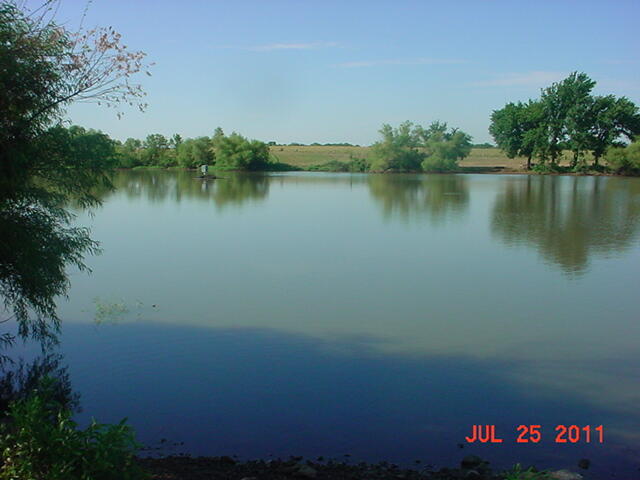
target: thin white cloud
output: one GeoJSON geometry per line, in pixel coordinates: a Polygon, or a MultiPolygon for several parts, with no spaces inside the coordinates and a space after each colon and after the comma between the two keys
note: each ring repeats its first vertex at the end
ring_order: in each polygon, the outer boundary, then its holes
{"type": "Polygon", "coordinates": [[[494,78],[486,81],[474,82],[470,84],[471,86],[490,87],[538,87],[543,88],[554,82],[557,82],[567,77],[567,72],[541,71],[533,71],[522,73],[507,73],[494,76],[494,78]]]}
{"type": "Polygon", "coordinates": [[[306,50],[337,47],[339,43],[335,42],[313,42],[311,43],[278,43],[254,46],[250,47],[243,47],[247,50],[259,52],[263,52],[281,50],[306,50]]]}
{"type": "Polygon", "coordinates": [[[335,66],[343,68],[353,68],[372,67],[390,65],[433,65],[456,64],[468,63],[466,60],[456,59],[417,58],[412,59],[392,59],[368,61],[355,61],[336,64],[335,66]]]}

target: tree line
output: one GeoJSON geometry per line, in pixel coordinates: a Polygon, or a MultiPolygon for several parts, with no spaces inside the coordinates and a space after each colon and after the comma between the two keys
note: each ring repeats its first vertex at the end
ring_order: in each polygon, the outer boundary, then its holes
{"type": "Polygon", "coordinates": [[[605,156],[608,163],[618,171],[623,173],[640,168],[640,159],[637,145],[625,150],[626,142],[633,142],[635,137],[640,134],[640,115],[637,106],[626,97],[591,95],[596,83],[584,73],[573,72],[565,79],[542,90],[540,98],[524,102],[510,103],[492,113],[489,130],[499,147],[511,158],[521,156],[527,158],[527,169],[533,168],[532,159],[536,161],[536,169],[540,171],[560,171],[570,169],[574,171],[605,170],[599,161],[605,156]],[[560,164],[564,152],[569,152],[570,157],[569,168],[564,168],[560,164]]]}
{"type": "Polygon", "coordinates": [[[129,138],[124,142],[115,141],[115,156],[118,166],[124,168],[132,168],[142,166],[177,167],[192,169],[204,164],[210,165],[215,164],[218,169],[247,170],[265,170],[278,167],[270,157],[268,144],[257,140],[250,140],[236,132],[226,136],[222,129],[218,126],[211,137],[205,136],[183,139],[178,133],[169,138],[159,134],[150,134],[143,140],[129,138]]]}

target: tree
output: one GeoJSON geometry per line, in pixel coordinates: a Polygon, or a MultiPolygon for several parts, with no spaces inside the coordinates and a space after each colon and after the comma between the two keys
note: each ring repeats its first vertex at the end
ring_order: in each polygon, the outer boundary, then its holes
{"type": "Polygon", "coordinates": [[[615,146],[608,149],[606,156],[607,162],[619,173],[636,175],[640,174],[640,141],[636,141],[625,147],[615,146]]]}
{"type": "Polygon", "coordinates": [[[183,141],[183,139],[181,135],[176,133],[172,136],[170,140],[170,144],[171,148],[175,148],[177,149],[183,141]]]}
{"type": "Polygon", "coordinates": [[[552,165],[557,164],[559,156],[565,148],[570,147],[574,153],[574,159],[576,163],[586,145],[585,136],[589,119],[590,93],[596,83],[583,73],[574,72],[561,82],[554,83],[549,87],[543,90],[541,100],[548,142],[548,151],[552,165]]]}
{"type": "Polygon", "coordinates": [[[598,165],[600,159],[610,146],[622,146],[619,140],[627,140],[632,141],[635,136],[640,134],[640,114],[637,106],[626,97],[616,98],[612,95],[595,97],[592,106],[592,114],[593,122],[590,127],[589,146],[593,153],[594,164],[598,165]]]}
{"type": "Polygon", "coordinates": [[[2,236],[0,247],[0,291],[5,307],[18,321],[20,335],[51,339],[58,324],[54,298],[67,292],[68,282],[65,269],[70,263],[84,269],[83,254],[97,252],[97,246],[85,229],[69,226],[73,215],[64,207],[71,199],[83,208],[100,204],[95,192],[97,186],[110,186],[109,171],[115,156],[111,145],[101,133],[62,128],[61,123],[65,107],[73,101],[99,102],[114,107],[124,103],[137,103],[139,108],[145,109],[141,99],[144,94],[138,85],[130,83],[132,76],[145,69],[143,52],[129,52],[120,41],[120,35],[111,28],[72,32],[53,22],[54,6],[49,1],[31,16],[10,0],[0,3],[0,146],[0,229],[2,236]]]}
{"type": "Polygon", "coordinates": [[[127,138],[123,144],[116,144],[116,150],[118,157],[118,166],[126,168],[131,168],[142,165],[142,143],[140,140],[132,138],[127,138]]]}
{"type": "Polygon", "coordinates": [[[574,72],[565,79],[542,90],[541,100],[530,100],[525,104],[520,102],[507,104],[504,108],[493,112],[489,130],[499,147],[511,158],[520,155],[528,157],[528,169],[531,164],[531,158],[536,156],[543,165],[549,159],[552,167],[557,168],[563,150],[570,150],[572,154],[571,166],[575,169],[586,169],[587,152],[592,151],[595,167],[607,148],[613,145],[621,145],[620,141],[629,140],[640,133],[640,115],[636,106],[625,97],[617,98],[612,95],[594,97],[590,94],[596,83],[584,73],[574,72]]]}
{"type": "Polygon", "coordinates": [[[424,153],[420,152],[419,148],[423,131],[421,127],[415,125],[411,122],[407,121],[402,123],[399,127],[394,128],[387,124],[383,125],[379,132],[383,136],[382,140],[375,143],[372,148],[373,154],[371,168],[374,171],[415,171],[420,169],[420,165],[424,157],[424,153]]]}
{"type": "Polygon", "coordinates": [[[214,136],[212,150],[215,156],[216,165],[221,168],[235,170],[261,170],[266,168],[269,163],[269,149],[266,144],[257,140],[249,140],[239,134],[234,132],[228,136],[223,136],[217,135],[217,130],[214,136]]]}
{"type": "Polygon", "coordinates": [[[467,134],[457,129],[453,129],[448,132],[446,123],[434,122],[423,135],[423,143],[425,154],[425,158],[421,164],[422,169],[427,172],[431,171],[442,172],[455,170],[458,166],[458,162],[468,155],[471,150],[471,137],[467,134]]]}
{"type": "Polygon", "coordinates": [[[530,100],[526,104],[521,102],[508,104],[500,110],[495,110],[492,114],[489,130],[499,148],[501,148],[510,159],[519,156],[527,157],[527,170],[531,169],[531,159],[536,153],[544,150],[544,130],[542,106],[540,102],[530,100]]]}
{"type": "Polygon", "coordinates": [[[155,133],[157,134],[151,134],[146,137],[143,143],[142,159],[144,165],[166,166],[170,166],[173,160],[169,151],[170,147],[170,143],[164,135],[155,133]]]}
{"type": "Polygon", "coordinates": [[[195,139],[187,139],[180,144],[177,149],[177,161],[180,166],[184,168],[196,168],[201,165],[213,163],[213,154],[211,150],[211,140],[207,137],[199,137],[195,139]]]}
{"type": "Polygon", "coordinates": [[[448,130],[447,124],[439,121],[433,122],[427,129],[406,120],[396,129],[385,123],[380,131],[383,139],[372,146],[373,158],[371,164],[371,170],[378,171],[450,171],[457,168],[457,162],[468,155],[471,149],[471,136],[457,129],[448,130]]]}

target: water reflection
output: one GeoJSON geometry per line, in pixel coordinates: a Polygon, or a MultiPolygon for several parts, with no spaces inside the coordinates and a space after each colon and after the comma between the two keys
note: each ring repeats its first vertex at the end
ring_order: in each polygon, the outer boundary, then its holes
{"type": "Polygon", "coordinates": [[[268,196],[269,188],[269,177],[259,174],[242,174],[231,172],[220,174],[222,178],[215,180],[204,180],[196,178],[196,172],[180,171],[174,172],[152,171],[137,171],[117,172],[114,179],[114,184],[118,192],[124,193],[128,199],[144,198],[153,203],[172,202],[180,202],[186,199],[190,199],[213,202],[220,209],[229,206],[240,206],[247,202],[264,200],[268,196]]]}
{"type": "Polygon", "coordinates": [[[469,199],[467,180],[463,175],[369,175],[368,180],[369,191],[372,197],[381,208],[384,218],[397,218],[407,221],[412,219],[421,220],[426,217],[434,224],[443,223],[447,218],[458,217],[467,210],[469,199]]]}
{"type": "MultiPolygon", "coordinates": [[[[639,254],[637,239],[638,181],[628,179],[473,175],[344,175],[297,173],[255,176],[224,174],[226,179],[205,184],[185,172],[121,172],[120,189],[94,217],[94,235],[103,242],[104,255],[92,259],[93,276],[73,281],[70,303],[62,305],[65,349],[90,412],[115,421],[130,413],[140,429],[176,441],[189,437],[193,451],[268,455],[267,446],[299,454],[331,447],[377,460],[396,454],[445,459],[457,454],[458,431],[501,415],[510,422],[601,424],[635,448],[640,442],[630,425],[638,423],[638,335],[636,289],[639,254]],[[96,296],[132,306],[116,321],[94,325],[96,296]],[[114,379],[106,381],[95,374],[108,363],[114,379]],[[505,244],[538,247],[548,262],[530,248],[505,248],[505,244]],[[224,213],[214,206],[243,206],[224,213]],[[157,393],[159,376],[168,388],[157,393]],[[404,219],[410,227],[385,219],[404,219]],[[561,271],[581,272],[580,276],[563,275],[561,271]]],[[[505,448],[489,452],[534,462],[539,451],[574,464],[573,449],[512,451],[505,448]]]]}
{"type": "Polygon", "coordinates": [[[523,244],[536,248],[546,261],[558,266],[566,273],[583,274],[587,271],[591,254],[606,256],[623,252],[632,246],[637,237],[640,220],[640,182],[636,179],[626,179],[595,177],[569,177],[527,176],[507,178],[495,202],[491,218],[493,234],[509,246],[523,244]]]}

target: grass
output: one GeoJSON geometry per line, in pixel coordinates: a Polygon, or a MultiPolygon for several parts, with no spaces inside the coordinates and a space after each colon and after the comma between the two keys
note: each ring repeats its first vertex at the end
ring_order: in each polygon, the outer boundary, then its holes
{"type": "MultiPolygon", "coordinates": [[[[347,163],[355,158],[369,159],[372,155],[371,147],[347,146],[271,146],[270,151],[273,158],[277,161],[307,170],[310,166],[317,166],[336,161],[347,163]]],[[[508,158],[499,148],[473,148],[469,156],[459,163],[460,167],[468,171],[500,168],[505,171],[524,171],[526,164],[526,157],[508,158]]],[[[565,152],[559,165],[567,166],[570,162],[570,152],[565,152]]],[[[591,160],[590,154],[587,159],[590,164],[591,160]]]]}
{"type": "Polygon", "coordinates": [[[311,166],[323,164],[332,161],[348,162],[353,158],[367,158],[371,155],[371,151],[369,147],[329,146],[271,146],[270,151],[271,155],[277,159],[277,161],[305,169],[311,166]]]}
{"type": "MultiPolygon", "coordinates": [[[[333,161],[348,162],[354,158],[370,158],[372,154],[370,147],[328,146],[271,146],[270,153],[281,162],[305,169],[311,166],[318,165],[333,161]]],[[[511,170],[521,170],[527,159],[520,157],[509,159],[499,148],[474,148],[469,156],[460,163],[460,167],[501,167],[511,170]]]]}

